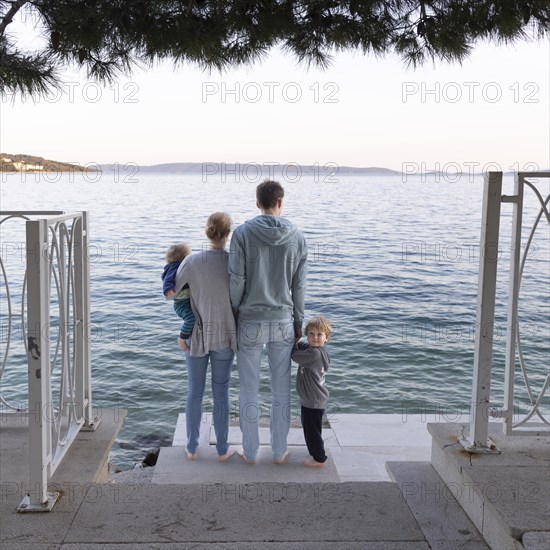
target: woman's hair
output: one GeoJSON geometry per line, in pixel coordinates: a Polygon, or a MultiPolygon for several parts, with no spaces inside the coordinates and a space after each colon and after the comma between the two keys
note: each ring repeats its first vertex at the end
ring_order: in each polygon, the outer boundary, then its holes
{"type": "Polygon", "coordinates": [[[226,212],[215,212],[208,217],[205,229],[205,233],[208,239],[214,242],[219,242],[227,238],[231,231],[232,221],[231,217],[226,212]]]}
{"type": "Polygon", "coordinates": [[[165,259],[166,263],[180,262],[186,257],[191,254],[191,250],[189,246],[184,243],[178,243],[180,244],[171,245],[168,249],[166,253],[165,259]]]}
{"type": "Polygon", "coordinates": [[[322,332],[326,335],[327,340],[329,340],[333,332],[331,324],[326,318],[320,316],[314,317],[310,319],[306,325],[305,330],[306,336],[310,329],[316,329],[322,332]]]}

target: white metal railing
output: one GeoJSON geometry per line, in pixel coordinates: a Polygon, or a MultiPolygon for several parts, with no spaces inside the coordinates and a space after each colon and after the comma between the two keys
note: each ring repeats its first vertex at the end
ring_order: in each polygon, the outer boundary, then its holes
{"type": "MultiPolygon", "coordinates": [[[[41,211],[38,215],[62,214],[40,219],[29,219],[37,212],[2,212],[3,220],[13,215],[26,219],[26,272],[23,287],[21,323],[27,358],[28,376],[29,464],[30,481],[29,492],[19,506],[19,511],[46,511],[51,509],[58,495],[47,491],[48,482],[78,433],[82,429],[94,429],[98,426],[92,414],[91,383],[89,263],[87,259],[88,241],[88,212],[68,214],[41,211]],[[24,311],[26,304],[26,326],[24,311]]],[[[8,296],[10,295],[7,279],[3,268],[8,296]]]]}
{"type": "Polygon", "coordinates": [[[522,349],[521,335],[518,318],[518,311],[521,283],[527,257],[538,225],[544,213],[546,220],[550,225],[550,215],[548,209],[550,194],[544,199],[532,180],[536,178],[550,178],[550,173],[518,173],[515,178],[514,193],[513,197],[503,197],[503,201],[513,202],[512,240],[511,245],[513,253],[510,262],[510,272],[507,327],[504,407],[503,411],[490,411],[494,417],[504,417],[504,424],[506,435],[540,434],[542,430],[550,434],[550,421],[542,414],[540,407],[550,383],[550,371],[537,394],[530,380],[522,349]],[[540,204],[540,209],[534,221],[525,245],[523,247],[521,236],[523,213],[523,199],[526,186],[534,193],[540,204]],[[529,411],[515,423],[513,417],[514,405],[516,362],[516,350],[522,377],[529,400],[529,411]],[[532,418],[539,419],[533,422],[532,418]]]}
{"type": "Polygon", "coordinates": [[[502,172],[490,172],[485,174],[480,248],[483,252],[480,256],[478,283],[478,296],[471,420],[469,436],[460,441],[469,452],[500,452],[488,437],[489,417],[504,419],[504,430],[507,435],[518,434],[550,434],[550,422],[542,413],[540,407],[550,383],[550,372],[537,393],[530,381],[522,350],[518,318],[519,294],[525,263],[533,237],[543,214],[550,224],[550,217],[548,209],[549,195],[544,199],[531,180],[535,178],[550,178],[550,172],[521,172],[515,175],[514,194],[510,196],[502,195],[502,172]],[[499,246],[500,206],[502,202],[513,204],[512,229],[508,300],[506,346],[504,404],[503,410],[494,410],[490,408],[492,353],[497,266],[499,246]],[[540,209],[523,250],[521,261],[523,208],[525,185],[534,192],[540,203],[540,209]],[[530,408],[525,416],[514,423],[514,405],[516,362],[516,349],[519,357],[519,364],[530,403],[530,408]]]}
{"type": "Polygon", "coordinates": [[[0,406],[4,414],[27,412],[27,406],[20,401],[15,403],[13,395],[8,396],[3,393],[8,387],[5,383],[5,376],[19,368],[26,368],[25,322],[26,308],[25,298],[26,284],[26,273],[24,269],[19,271],[9,268],[20,267],[24,260],[25,247],[24,238],[24,223],[34,217],[59,215],[64,213],[60,211],[0,211],[0,269],[2,276],[2,297],[0,337],[3,349],[1,354],[0,373],[0,406]],[[16,224],[16,229],[11,231],[7,228],[12,222],[16,224]],[[19,284],[21,288],[13,288],[17,285],[10,285],[11,282],[19,284]]]}

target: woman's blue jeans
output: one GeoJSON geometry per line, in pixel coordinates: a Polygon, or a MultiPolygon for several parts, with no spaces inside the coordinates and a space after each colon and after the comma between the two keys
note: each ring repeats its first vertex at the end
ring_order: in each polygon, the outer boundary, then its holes
{"type": "Polygon", "coordinates": [[[202,417],[202,405],[206,382],[207,365],[210,359],[211,369],[211,379],[213,399],[213,416],[216,439],[216,447],[218,455],[224,455],[228,450],[229,402],[228,394],[232,363],[235,355],[231,348],[219,350],[211,350],[207,355],[200,357],[192,357],[189,352],[185,353],[188,376],[188,391],[186,403],[186,415],[187,449],[189,453],[195,453],[198,446],[200,431],[200,425],[202,417]]]}

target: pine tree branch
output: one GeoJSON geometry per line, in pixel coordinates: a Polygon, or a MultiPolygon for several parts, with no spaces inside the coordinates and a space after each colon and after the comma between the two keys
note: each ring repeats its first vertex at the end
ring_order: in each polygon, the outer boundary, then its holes
{"type": "Polygon", "coordinates": [[[2,19],[2,22],[0,22],[0,36],[4,34],[6,27],[12,22],[14,17],[24,4],[25,5],[29,0],[18,0],[13,2],[11,7],[2,19]]]}

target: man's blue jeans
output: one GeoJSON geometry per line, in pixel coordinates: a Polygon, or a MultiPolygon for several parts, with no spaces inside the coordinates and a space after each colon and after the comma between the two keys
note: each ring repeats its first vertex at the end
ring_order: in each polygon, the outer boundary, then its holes
{"type": "Polygon", "coordinates": [[[213,399],[213,416],[216,439],[216,447],[218,455],[223,455],[227,453],[228,448],[229,402],[228,392],[234,353],[230,348],[220,350],[211,350],[207,355],[200,357],[192,357],[189,352],[185,353],[188,376],[188,390],[186,406],[187,451],[195,454],[198,445],[202,412],[202,405],[206,381],[207,366],[210,358],[211,368],[211,379],[213,399]]]}
{"type": "Polygon", "coordinates": [[[239,408],[240,426],[243,438],[243,450],[246,458],[253,462],[256,458],[259,447],[258,421],[260,416],[258,401],[261,356],[264,345],[266,346],[269,366],[272,399],[271,408],[270,430],[272,451],[274,460],[281,459],[287,449],[287,443],[290,421],[291,353],[295,338],[293,322],[289,321],[242,321],[238,323],[238,340],[237,363],[239,375],[239,408]]]}

